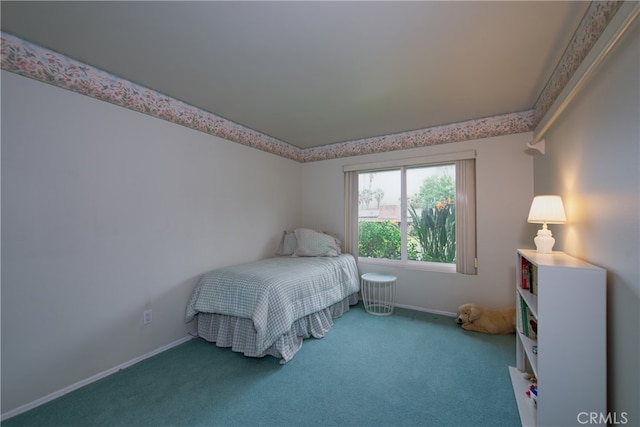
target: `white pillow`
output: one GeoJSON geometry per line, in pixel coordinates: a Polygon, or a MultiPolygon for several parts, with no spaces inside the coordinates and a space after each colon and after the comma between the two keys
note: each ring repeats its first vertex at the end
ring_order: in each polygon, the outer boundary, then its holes
{"type": "Polygon", "coordinates": [[[280,244],[276,252],[276,255],[293,255],[295,251],[297,246],[295,233],[292,231],[284,231],[283,236],[280,242],[280,244]]]}
{"type": "Polygon", "coordinates": [[[338,256],[341,252],[340,247],[337,243],[336,238],[330,235],[309,229],[299,228],[294,231],[297,244],[294,254],[296,256],[310,257],[317,256],[338,256]]]}
{"type": "Polygon", "coordinates": [[[332,236],[335,240],[339,254],[341,254],[342,238],[340,235],[334,233],[323,231],[322,233],[332,236]]]}

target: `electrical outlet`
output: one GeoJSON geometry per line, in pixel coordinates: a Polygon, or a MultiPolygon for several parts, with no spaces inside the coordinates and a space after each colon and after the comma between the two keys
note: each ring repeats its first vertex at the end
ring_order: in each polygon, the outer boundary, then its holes
{"type": "Polygon", "coordinates": [[[151,323],[152,321],[152,310],[150,309],[148,309],[144,311],[143,316],[143,324],[146,325],[151,323]]]}

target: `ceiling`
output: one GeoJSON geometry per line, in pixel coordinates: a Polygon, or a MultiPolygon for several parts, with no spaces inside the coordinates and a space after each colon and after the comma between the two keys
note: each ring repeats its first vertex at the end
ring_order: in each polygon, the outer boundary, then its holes
{"type": "Polygon", "coordinates": [[[429,1],[395,2],[223,1],[106,1],[39,2],[1,1],[2,31],[88,64],[297,147],[308,148],[512,113],[532,109],[590,4],[587,1],[429,1]]]}

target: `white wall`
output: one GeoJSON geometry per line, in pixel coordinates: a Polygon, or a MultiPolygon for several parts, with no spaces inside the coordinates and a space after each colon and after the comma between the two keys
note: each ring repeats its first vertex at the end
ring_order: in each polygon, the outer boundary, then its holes
{"type": "Polygon", "coordinates": [[[300,216],[300,164],[295,162],[2,71],[2,409],[4,413],[185,337],[192,326],[183,324],[185,303],[200,274],[218,266],[257,259],[274,253],[281,231],[298,224],[300,216]],[[143,327],[142,315],[145,308],[153,309],[153,323],[143,327]]]}
{"type": "Polygon", "coordinates": [[[360,273],[374,271],[389,272],[397,276],[397,304],[403,306],[443,312],[455,312],[461,303],[474,302],[490,307],[499,307],[513,304],[514,290],[516,249],[520,247],[532,248],[536,228],[527,224],[526,220],[533,193],[533,156],[525,152],[525,144],[531,140],[531,133],[526,133],[408,150],[323,161],[304,164],[302,170],[302,218],[305,224],[324,230],[331,230],[344,233],[343,166],[385,160],[406,158],[473,149],[477,151],[477,237],[479,268],[476,276],[447,273],[428,272],[360,264],[360,273]]]}
{"type": "MultiPolygon", "coordinates": [[[[622,412],[627,412],[628,425],[640,425],[640,415],[638,411],[640,376],[639,364],[640,286],[640,94],[640,42],[639,25],[636,21],[634,32],[628,35],[545,136],[547,152],[546,156],[536,156],[534,163],[535,193],[555,193],[563,196],[569,224],[552,227],[558,249],[607,269],[609,411],[617,412],[619,421],[622,412]]],[[[588,330],[575,332],[588,335],[588,330]]]]}

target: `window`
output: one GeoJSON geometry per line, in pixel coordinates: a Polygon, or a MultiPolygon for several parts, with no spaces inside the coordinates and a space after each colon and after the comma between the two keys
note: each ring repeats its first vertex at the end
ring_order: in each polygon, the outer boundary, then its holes
{"type": "Polygon", "coordinates": [[[387,262],[392,264],[442,269],[447,266],[461,273],[476,274],[475,245],[475,159],[458,157],[471,157],[469,153],[451,155],[450,161],[442,157],[413,159],[402,162],[396,161],[345,167],[346,241],[348,251],[358,255],[360,260],[387,262]]]}

